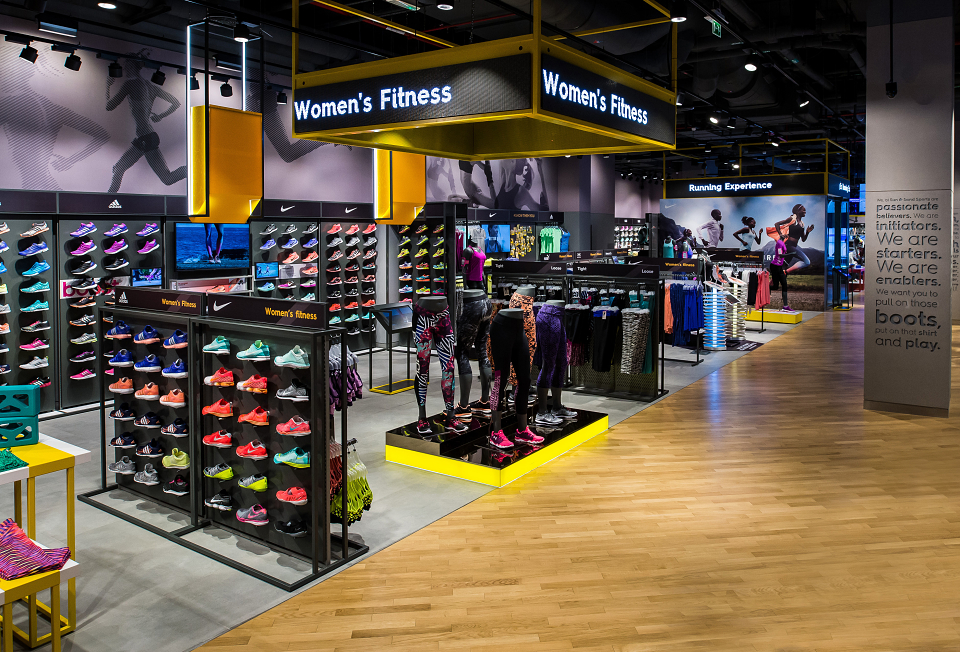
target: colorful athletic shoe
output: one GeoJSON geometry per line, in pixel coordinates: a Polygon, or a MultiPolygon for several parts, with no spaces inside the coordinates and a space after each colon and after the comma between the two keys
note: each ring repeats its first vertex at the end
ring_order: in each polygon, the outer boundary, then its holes
{"type": "Polygon", "coordinates": [[[136,235],[143,237],[149,236],[159,232],[160,230],[156,223],[148,223],[139,231],[138,231],[136,235]]]}
{"type": "Polygon", "coordinates": [[[333,235],[339,233],[341,230],[341,225],[339,224],[335,224],[331,226],[332,227],[325,232],[328,234],[333,235]]]}
{"type": "Polygon", "coordinates": [[[500,449],[509,449],[514,447],[514,445],[505,435],[502,429],[488,435],[488,443],[493,446],[500,449]]]}
{"type": "Polygon", "coordinates": [[[263,492],[267,490],[268,484],[266,476],[260,473],[242,478],[238,481],[238,485],[242,488],[250,489],[256,492],[263,492]]]}
{"type": "Polygon", "coordinates": [[[225,387],[234,386],[235,382],[232,370],[228,370],[221,366],[213,375],[205,377],[204,384],[208,386],[214,386],[225,387]]]}
{"type": "Polygon", "coordinates": [[[179,389],[172,389],[170,392],[160,398],[160,404],[170,407],[186,407],[186,398],[183,392],[179,389]]]}
{"type": "Polygon", "coordinates": [[[177,329],[170,337],[163,341],[163,347],[167,349],[179,349],[186,348],[188,344],[187,335],[181,330],[177,329]]]}
{"type": "Polygon", "coordinates": [[[135,439],[130,433],[123,433],[110,440],[108,446],[121,449],[136,448],[136,443],[135,439]]]}
{"type": "Polygon", "coordinates": [[[274,456],[274,463],[279,464],[286,464],[295,468],[309,468],[309,453],[300,448],[299,446],[284,453],[279,453],[274,456]]]}
{"type": "Polygon", "coordinates": [[[427,225],[425,224],[421,224],[414,233],[418,235],[425,233],[428,229],[427,225]]]}
{"type": "Polygon", "coordinates": [[[271,249],[277,246],[276,242],[272,237],[260,246],[260,251],[266,251],[271,249]]]}
{"type": "Polygon", "coordinates": [[[266,459],[268,455],[266,448],[259,440],[255,440],[248,444],[239,446],[236,450],[236,455],[239,457],[253,459],[266,459]]]}
{"type": "Polygon", "coordinates": [[[32,342],[20,345],[19,349],[30,351],[41,350],[49,348],[49,342],[40,338],[36,338],[32,342]]]}
{"type": "Polygon", "coordinates": [[[141,344],[150,344],[158,342],[161,340],[161,335],[155,328],[148,324],[143,329],[141,332],[134,336],[134,342],[141,344]]]}
{"type": "Polygon", "coordinates": [[[294,436],[298,436],[309,435],[311,432],[309,423],[298,415],[293,417],[289,421],[276,425],[276,432],[281,435],[294,436]]]}
{"type": "Polygon", "coordinates": [[[167,367],[163,368],[162,373],[164,377],[177,379],[186,378],[188,375],[187,369],[185,364],[179,357],[174,363],[167,367]]]}
{"type": "Polygon", "coordinates": [[[265,426],[269,425],[269,412],[261,407],[259,406],[247,414],[241,414],[238,418],[238,422],[248,422],[256,426],[265,426]]]}
{"type": "Polygon", "coordinates": [[[116,324],[112,328],[108,330],[105,336],[108,339],[124,339],[132,337],[132,332],[129,326],[125,324],[122,320],[117,320],[116,324]]]}
{"type": "Polygon", "coordinates": [[[265,508],[258,504],[244,509],[237,510],[237,518],[240,522],[257,526],[267,525],[270,522],[265,508]]]}
{"type": "Polygon", "coordinates": [[[156,439],[151,439],[150,441],[137,448],[136,453],[137,456],[144,457],[155,458],[163,456],[163,449],[159,445],[156,439]]]}
{"type": "Polygon", "coordinates": [[[76,256],[80,256],[85,255],[93,251],[97,250],[97,246],[93,240],[87,240],[80,243],[77,248],[70,252],[71,255],[76,256]]]}
{"type": "Polygon", "coordinates": [[[135,398],[151,401],[160,399],[160,392],[159,388],[155,383],[149,382],[145,386],[134,393],[135,398]]]}
{"type": "Polygon", "coordinates": [[[294,252],[290,252],[284,259],[281,264],[291,264],[295,262],[300,258],[298,253],[294,252]]]}
{"type": "Polygon", "coordinates": [[[124,223],[115,224],[109,230],[104,233],[104,236],[109,237],[114,237],[122,234],[127,232],[129,227],[124,223]]]}
{"type": "Polygon", "coordinates": [[[316,261],[319,259],[319,255],[316,251],[311,251],[302,258],[302,262],[307,263],[311,263],[316,261]]]}
{"type": "MultiPolygon", "coordinates": [[[[38,320],[22,328],[22,332],[39,332],[52,329],[48,320],[38,320]]],[[[87,326],[91,324],[88,322],[81,324],[74,324],[71,322],[72,325],[87,326]]]]}
{"type": "Polygon", "coordinates": [[[28,306],[21,309],[21,312],[35,312],[44,311],[49,309],[49,304],[47,301],[43,301],[37,300],[32,304],[28,306]]]}
{"type": "Polygon", "coordinates": [[[138,251],[139,254],[147,254],[156,250],[160,247],[156,240],[148,240],[138,251]]]}
{"type": "Polygon", "coordinates": [[[234,477],[233,468],[222,462],[212,466],[203,468],[203,473],[205,477],[221,480],[228,480],[234,477]]]}
{"type": "Polygon", "coordinates": [[[19,255],[25,257],[39,254],[45,252],[49,249],[46,243],[42,242],[37,243],[33,243],[26,248],[26,249],[19,252],[19,255]]]}
{"type": "Polygon", "coordinates": [[[279,501],[295,505],[302,505],[306,504],[308,500],[306,491],[301,487],[293,487],[286,490],[279,491],[275,494],[279,501]]]}
{"type": "Polygon", "coordinates": [[[403,249],[402,248],[398,255],[398,258],[402,258],[409,255],[410,251],[406,248],[403,249]]]}
{"type": "Polygon", "coordinates": [[[122,349],[109,359],[109,363],[111,366],[120,367],[129,367],[134,366],[135,360],[132,354],[127,349],[122,349]]]}
{"type": "Polygon", "coordinates": [[[130,409],[128,403],[122,403],[119,407],[108,414],[108,417],[116,421],[133,421],[136,417],[135,413],[130,409]]]}
{"type": "Polygon", "coordinates": [[[166,468],[185,469],[189,468],[189,457],[187,453],[174,448],[168,456],[163,457],[162,461],[162,465],[166,468]]]}
{"type": "Polygon", "coordinates": [[[515,441],[519,443],[534,444],[541,444],[544,442],[544,438],[536,434],[527,427],[522,431],[517,431],[515,438],[515,441]]]}
{"type": "Polygon", "coordinates": [[[423,248],[419,249],[414,257],[421,258],[428,255],[430,253],[425,249],[423,248]]]}
{"type": "Polygon", "coordinates": [[[220,399],[216,403],[202,408],[202,415],[212,415],[221,418],[233,417],[233,405],[224,399],[220,399]]]}
{"type": "Polygon", "coordinates": [[[162,368],[161,361],[153,354],[149,354],[142,360],[133,364],[135,370],[145,373],[159,372],[162,368]]]}
{"type": "Polygon", "coordinates": [[[203,437],[202,442],[205,445],[217,448],[232,448],[232,434],[226,430],[222,429],[203,437]]]}
{"type": "Polygon", "coordinates": [[[181,496],[187,495],[189,491],[189,482],[181,475],[178,473],[174,479],[164,484],[163,492],[166,493],[181,496]]]}
{"type": "Polygon", "coordinates": [[[97,227],[92,223],[81,223],[80,227],[76,230],[70,233],[70,236],[75,238],[84,236],[88,235],[97,231],[97,227]]]}
{"type": "Polygon", "coordinates": [[[203,347],[203,352],[218,355],[230,353],[230,343],[228,339],[222,335],[218,335],[212,342],[203,347]]]}
{"type": "Polygon", "coordinates": [[[162,423],[157,415],[153,412],[149,412],[134,421],[135,425],[140,428],[155,429],[161,428],[162,423]]]}
{"type": "Polygon", "coordinates": [[[27,287],[21,289],[20,291],[24,293],[37,293],[51,290],[48,282],[44,281],[37,281],[37,282],[27,287]]]}
{"type": "Polygon", "coordinates": [[[178,417],[171,423],[161,428],[160,430],[162,434],[175,437],[184,437],[188,436],[188,423],[183,419],[178,417]]]}
{"type": "Polygon", "coordinates": [[[104,253],[111,255],[118,253],[128,248],[127,241],[121,238],[116,240],[106,248],[104,249],[104,253]]]}
{"type": "Polygon", "coordinates": [[[443,248],[439,248],[441,249],[438,249],[434,252],[433,257],[441,257],[444,255],[445,251],[443,248]]]}
{"type": "Polygon", "coordinates": [[[291,350],[281,356],[274,357],[274,364],[279,367],[288,367],[298,369],[306,369],[310,367],[308,355],[296,344],[291,350]]]}
{"type": "Polygon", "coordinates": [[[238,360],[262,361],[266,361],[270,360],[270,355],[269,346],[260,340],[257,340],[243,351],[239,352],[236,356],[238,360]]]}
{"type": "Polygon", "coordinates": [[[222,511],[232,511],[232,497],[225,491],[221,491],[210,498],[207,498],[203,501],[205,506],[222,511]]]}
{"type": "Polygon", "coordinates": [[[268,292],[273,291],[277,287],[271,282],[267,282],[257,288],[261,292],[268,292]]]}

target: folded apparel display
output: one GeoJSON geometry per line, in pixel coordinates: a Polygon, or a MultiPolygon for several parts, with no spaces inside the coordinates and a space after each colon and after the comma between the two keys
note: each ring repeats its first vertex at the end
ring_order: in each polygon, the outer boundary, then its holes
{"type": "Polygon", "coordinates": [[[61,569],[70,558],[70,548],[62,548],[46,549],[39,546],[27,537],[13,519],[8,519],[0,523],[0,579],[8,581],[34,574],[61,569]]]}
{"type": "Polygon", "coordinates": [[[29,464],[18,457],[9,449],[0,449],[0,472],[3,472],[27,466],[29,464]]]}

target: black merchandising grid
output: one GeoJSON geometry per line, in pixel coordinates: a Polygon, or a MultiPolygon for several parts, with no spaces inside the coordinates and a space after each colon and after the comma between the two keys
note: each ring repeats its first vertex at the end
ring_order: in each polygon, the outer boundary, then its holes
{"type": "Polygon", "coordinates": [[[376,322],[370,308],[377,303],[376,278],[379,267],[378,226],[371,220],[325,220],[320,222],[320,259],[317,263],[320,269],[321,300],[328,304],[328,321],[339,317],[340,321],[330,324],[342,326],[347,337],[348,345],[353,350],[369,349],[375,345],[376,322]],[[355,303],[355,307],[346,308],[355,303]]]}

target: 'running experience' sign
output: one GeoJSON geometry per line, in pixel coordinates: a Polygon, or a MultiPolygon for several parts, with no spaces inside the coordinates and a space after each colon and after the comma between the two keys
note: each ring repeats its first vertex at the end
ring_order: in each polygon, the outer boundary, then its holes
{"type": "Polygon", "coordinates": [[[675,120],[676,108],[674,103],[664,101],[548,55],[542,55],[540,85],[540,103],[544,110],[643,137],[671,144],[675,143],[675,120]]]}
{"type": "Polygon", "coordinates": [[[524,54],[513,56],[312,87],[296,89],[293,105],[294,133],[306,133],[348,127],[361,127],[531,109],[531,56],[524,54]]]}

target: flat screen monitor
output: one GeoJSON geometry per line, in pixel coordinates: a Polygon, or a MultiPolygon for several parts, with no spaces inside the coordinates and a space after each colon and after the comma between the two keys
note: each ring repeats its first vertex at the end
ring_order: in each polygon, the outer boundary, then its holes
{"type": "Polygon", "coordinates": [[[506,224],[485,224],[483,227],[486,237],[485,242],[485,254],[502,254],[507,255],[510,251],[510,225],[506,224]]]}
{"type": "Polygon", "coordinates": [[[179,223],[175,224],[175,268],[179,271],[212,271],[249,269],[251,263],[249,225],[241,224],[179,223]]]}
{"type": "Polygon", "coordinates": [[[162,268],[135,268],[131,270],[131,285],[134,287],[141,287],[162,286],[162,268]]]}
{"type": "Polygon", "coordinates": [[[255,279],[259,280],[264,279],[274,279],[279,277],[279,262],[259,262],[255,264],[255,279]]]}

